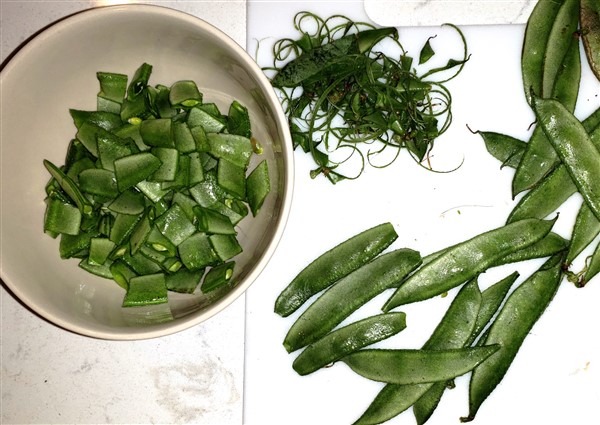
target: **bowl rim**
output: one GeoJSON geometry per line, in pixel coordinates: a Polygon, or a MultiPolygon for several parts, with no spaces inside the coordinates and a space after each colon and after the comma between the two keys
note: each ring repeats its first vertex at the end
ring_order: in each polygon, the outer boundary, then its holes
{"type": "Polygon", "coordinates": [[[242,282],[213,304],[180,318],[168,322],[139,327],[125,327],[113,330],[108,329],[102,330],[88,328],[71,322],[46,310],[43,306],[32,302],[14,281],[8,279],[0,261],[0,281],[9,294],[32,312],[41,318],[65,330],[84,336],[108,340],[142,340],[167,336],[183,331],[208,320],[229,306],[253,284],[268,264],[282,238],[291,210],[294,182],[294,159],[290,131],[280,102],[266,75],[244,48],[223,31],[199,17],[186,12],[159,5],[133,3],[131,4],[109,5],[89,8],[71,14],[54,21],[33,34],[12,52],[7,57],[0,66],[0,87],[3,83],[4,76],[17,66],[23,57],[43,44],[46,39],[72,25],[81,25],[91,19],[101,18],[122,11],[159,15],[186,22],[216,36],[238,57],[255,79],[268,102],[274,111],[277,125],[283,132],[282,151],[284,158],[284,166],[281,209],[275,225],[275,231],[271,240],[253,268],[242,282]]]}

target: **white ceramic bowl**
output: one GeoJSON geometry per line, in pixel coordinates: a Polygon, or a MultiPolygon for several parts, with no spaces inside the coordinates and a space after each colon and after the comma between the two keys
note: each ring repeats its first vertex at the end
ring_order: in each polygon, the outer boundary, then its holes
{"type": "Polygon", "coordinates": [[[1,259],[0,276],[8,289],[32,310],[60,327],[91,337],[128,340],[149,338],[174,333],[206,320],[226,307],[246,290],[266,266],[282,235],[291,204],[293,176],[293,162],[291,142],[284,114],[268,80],[253,60],[240,46],[219,30],[196,17],[159,6],[125,5],[91,9],[71,16],[54,24],[40,33],[16,53],[1,71],[1,218],[0,223],[1,259]],[[192,295],[169,293],[169,304],[151,307],[121,308],[124,291],[112,281],[93,276],[79,268],[77,260],[60,260],[57,240],[43,234],[45,184],[50,178],[41,161],[48,159],[56,164],[63,164],[67,147],[76,132],[68,109],[95,110],[98,88],[97,71],[119,72],[131,75],[144,61],[154,66],[149,84],[168,84],[181,79],[193,79],[203,92],[205,101],[214,101],[225,110],[234,98],[249,107],[254,135],[263,145],[271,176],[271,192],[257,218],[247,217],[238,225],[239,239],[244,251],[236,259],[235,287],[206,296],[198,292],[192,295]]]}

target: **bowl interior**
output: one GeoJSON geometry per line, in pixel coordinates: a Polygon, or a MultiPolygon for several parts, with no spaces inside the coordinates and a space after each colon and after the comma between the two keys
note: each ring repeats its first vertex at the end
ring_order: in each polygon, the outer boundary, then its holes
{"type": "Polygon", "coordinates": [[[73,331],[95,337],[115,339],[133,339],[153,337],[178,331],[211,317],[243,293],[265,266],[281,236],[291,202],[292,159],[289,134],[280,106],[268,82],[258,67],[240,47],[217,29],[190,15],[157,6],[128,5],[108,7],[82,12],[59,22],[42,32],[15,55],[1,72],[1,216],[2,280],[19,299],[48,320],[73,331]],[[96,71],[119,72],[130,76],[144,61],[154,66],[149,84],[169,84],[182,79],[195,80],[207,101],[214,101],[224,112],[235,98],[249,109],[254,136],[263,145],[264,153],[259,159],[267,158],[271,180],[271,192],[257,218],[247,217],[238,226],[239,241],[245,251],[236,258],[235,286],[206,295],[199,292],[193,295],[170,293],[168,305],[134,308],[120,308],[124,291],[112,281],[93,276],[79,268],[76,260],[60,260],[57,240],[44,235],[42,227],[44,212],[44,188],[49,176],[42,164],[43,158],[63,165],[68,144],[76,132],[68,109],[95,110],[98,88],[96,71]]]}

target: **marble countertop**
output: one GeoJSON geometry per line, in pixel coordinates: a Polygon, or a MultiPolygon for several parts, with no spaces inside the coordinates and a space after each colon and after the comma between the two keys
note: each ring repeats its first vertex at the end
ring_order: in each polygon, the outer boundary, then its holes
{"type": "MultiPolygon", "coordinates": [[[[1,307],[1,424],[107,424],[160,423],[179,424],[186,423],[220,425],[242,423],[245,301],[242,296],[224,311],[201,325],[164,338],[133,342],[123,342],[98,340],[70,333],[43,320],[21,304],[2,285],[0,289],[1,307]]],[[[1,58],[2,62],[25,40],[40,29],[65,16],[84,9],[127,1],[37,1],[1,0],[1,58]]],[[[179,1],[151,1],[147,2],[177,9],[198,16],[219,27],[244,47],[246,39],[246,1],[222,0],[218,2],[179,1]]]]}

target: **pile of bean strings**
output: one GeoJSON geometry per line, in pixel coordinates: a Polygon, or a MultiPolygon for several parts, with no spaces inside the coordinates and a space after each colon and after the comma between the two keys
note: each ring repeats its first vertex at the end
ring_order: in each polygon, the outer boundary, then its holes
{"type": "MultiPolygon", "coordinates": [[[[310,12],[301,12],[294,17],[294,27],[301,33],[298,39],[285,38],[277,41],[273,46],[274,65],[263,69],[273,74],[271,81],[280,94],[289,123],[295,148],[300,148],[311,155],[317,167],[310,172],[313,178],[322,174],[334,183],[347,179],[356,179],[363,173],[366,163],[379,168],[386,167],[396,160],[402,148],[406,149],[419,164],[428,159],[435,140],[448,129],[452,121],[451,107],[452,97],[444,83],[457,76],[468,59],[466,43],[459,29],[451,25],[458,33],[463,43],[463,58],[449,59],[445,65],[429,69],[421,75],[417,75],[413,58],[408,55],[400,43],[396,28],[376,28],[370,24],[352,21],[346,17],[338,15],[323,19],[310,12]],[[382,46],[399,53],[396,58],[378,49],[382,46]],[[446,75],[442,80],[432,80],[436,74],[446,75]],[[384,158],[375,162],[376,157],[384,158]]],[[[429,38],[419,53],[418,65],[426,65],[435,54],[429,38]]]]}

